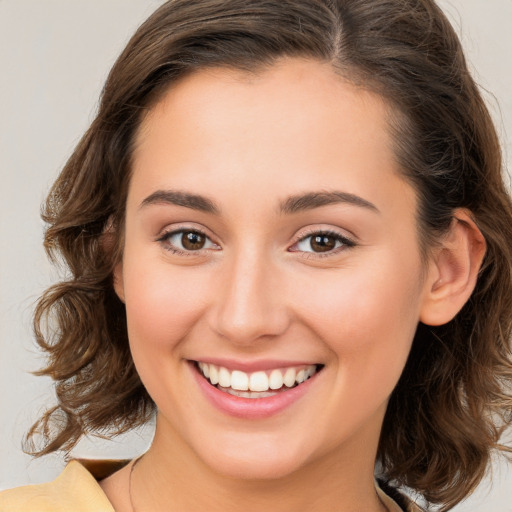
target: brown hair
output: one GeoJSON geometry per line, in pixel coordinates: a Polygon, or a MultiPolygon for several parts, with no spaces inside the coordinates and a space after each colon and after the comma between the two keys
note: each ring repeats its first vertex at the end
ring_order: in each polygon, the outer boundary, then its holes
{"type": "Polygon", "coordinates": [[[171,0],[158,9],[136,32],[112,69],[103,92],[98,114],[51,190],[42,216],[49,225],[45,241],[49,255],[60,255],[70,272],[68,279],[51,287],[40,299],[35,314],[36,338],[50,359],[42,373],[55,379],[58,405],[44,415],[28,435],[43,434],[43,445],[38,454],[71,449],[83,434],[107,432],[114,435],[146,422],[155,408],[138,377],[129,352],[124,307],[112,289],[112,269],[122,256],[123,221],[134,135],[143,116],[171,84],[188,73],[208,67],[225,66],[255,72],[283,57],[305,57],[329,62],[342,76],[385,97],[393,113],[390,122],[403,175],[413,184],[419,195],[418,222],[425,250],[449,227],[455,208],[468,208],[485,238],[487,251],[474,294],[453,321],[439,328],[419,324],[409,359],[389,402],[377,454],[385,477],[398,485],[407,485],[446,510],[471,493],[483,476],[492,449],[498,447],[501,430],[511,420],[512,238],[512,204],[504,185],[499,144],[486,107],[468,71],[459,41],[449,23],[433,0],[171,0]],[[114,233],[114,240],[106,241],[104,233],[114,233]]]}

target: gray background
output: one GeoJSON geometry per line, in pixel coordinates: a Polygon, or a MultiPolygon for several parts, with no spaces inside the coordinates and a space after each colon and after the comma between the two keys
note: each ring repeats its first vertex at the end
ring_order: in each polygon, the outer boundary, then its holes
{"type": "MultiPolygon", "coordinates": [[[[21,452],[21,437],[45,406],[52,403],[52,388],[48,379],[32,376],[29,372],[40,367],[41,359],[32,341],[31,316],[35,299],[58,275],[46,260],[42,247],[43,225],[39,218],[39,207],[50,185],[93,117],[100,91],[108,70],[134,30],[162,1],[158,0],[0,0],[0,350],[0,489],[50,480],[60,472],[64,464],[59,456],[54,455],[33,461],[21,452]]],[[[446,0],[441,2],[461,37],[477,82],[482,86],[500,132],[505,150],[505,158],[511,168],[512,92],[512,0],[446,0]]],[[[492,469],[492,474],[467,501],[456,508],[457,512],[512,512],[512,465],[497,460],[492,469]]],[[[79,445],[74,454],[101,457],[132,457],[145,450],[151,438],[152,428],[148,427],[110,442],[86,440],[79,445]]]]}

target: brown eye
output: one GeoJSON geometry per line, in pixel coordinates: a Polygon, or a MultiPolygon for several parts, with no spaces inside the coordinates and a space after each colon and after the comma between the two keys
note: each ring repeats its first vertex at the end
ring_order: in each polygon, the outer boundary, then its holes
{"type": "Polygon", "coordinates": [[[194,231],[186,231],[182,232],[181,243],[184,249],[193,251],[194,250],[198,250],[202,249],[205,245],[206,237],[199,233],[194,231]]]}
{"type": "Polygon", "coordinates": [[[335,236],[321,234],[321,235],[312,236],[310,242],[311,249],[315,252],[327,252],[333,250],[336,246],[338,240],[335,236]]]}
{"type": "Polygon", "coordinates": [[[183,229],[164,234],[157,240],[163,244],[166,249],[176,253],[185,254],[191,252],[205,250],[220,250],[219,246],[211,241],[210,238],[198,230],[183,229]]]}
{"type": "Polygon", "coordinates": [[[295,251],[313,254],[324,254],[327,256],[331,253],[336,254],[341,250],[347,249],[356,246],[355,242],[335,232],[325,232],[319,231],[303,238],[296,243],[290,250],[295,251]]]}

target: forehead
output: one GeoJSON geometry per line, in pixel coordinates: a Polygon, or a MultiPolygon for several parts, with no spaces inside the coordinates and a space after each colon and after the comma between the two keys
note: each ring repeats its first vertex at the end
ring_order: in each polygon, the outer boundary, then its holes
{"type": "Polygon", "coordinates": [[[247,190],[247,198],[266,187],[266,195],[282,196],[300,193],[310,189],[342,188],[345,192],[373,196],[375,200],[384,199],[404,187],[394,155],[388,122],[388,105],[380,96],[354,85],[336,73],[330,64],[302,59],[285,59],[256,73],[251,73],[221,68],[201,70],[186,77],[171,87],[145,117],[137,135],[134,157],[134,173],[132,186],[139,196],[148,195],[157,187],[167,187],[192,189],[204,194],[224,188],[241,197],[247,190]]]}
{"type": "MultiPolygon", "coordinates": [[[[344,117],[357,112],[356,116],[351,116],[352,127],[346,124],[348,130],[353,131],[354,123],[360,124],[356,118],[360,113],[365,115],[358,119],[368,126],[374,126],[373,135],[379,133],[387,137],[388,106],[385,100],[368,89],[355,85],[336,72],[330,63],[300,58],[282,58],[272,65],[260,67],[253,72],[229,68],[207,68],[189,74],[172,84],[145,116],[138,131],[136,140],[139,144],[145,141],[150,126],[169,121],[171,116],[187,117],[190,122],[197,121],[195,128],[202,124],[209,127],[207,122],[229,122],[244,126],[247,130],[264,116],[267,122],[283,127],[283,134],[300,136],[300,129],[305,121],[333,121],[333,129],[341,130],[343,126],[334,119],[340,115],[344,117]],[[370,122],[364,123],[366,117],[370,122]]],[[[181,125],[182,131],[187,126],[181,125]]],[[[309,133],[310,138],[315,134],[309,133]]]]}

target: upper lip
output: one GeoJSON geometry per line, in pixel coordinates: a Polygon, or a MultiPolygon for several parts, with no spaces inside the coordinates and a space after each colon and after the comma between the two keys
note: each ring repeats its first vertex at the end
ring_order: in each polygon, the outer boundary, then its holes
{"type": "Polygon", "coordinates": [[[248,373],[252,372],[276,369],[281,368],[316,365],[320,363],[306,360],[281,360],[271,359],[246,361],[233,359],[213,358],[206,357],[194,359],[193,361],[211,364],[231,370],[240,370],[248,373]]]}

